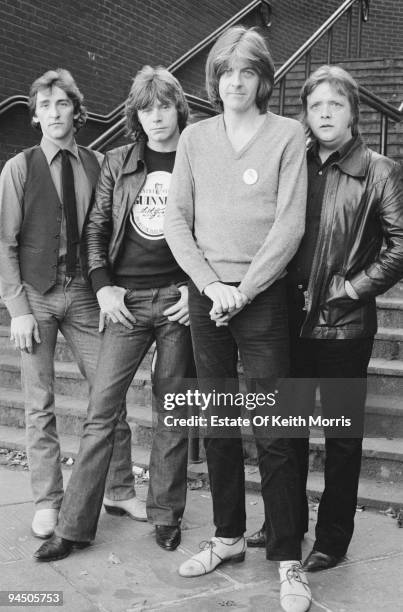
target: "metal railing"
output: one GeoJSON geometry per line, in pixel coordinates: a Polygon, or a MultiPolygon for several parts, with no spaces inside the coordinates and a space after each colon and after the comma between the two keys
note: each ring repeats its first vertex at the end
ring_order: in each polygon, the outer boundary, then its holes
{"type": "MultiPolygon", "coordinates": [[[[275,74],[275,84],[279,84],[279,114],[283,115],[285,107],[286,77],[295,66],[305,60],[305,78],[311,73],[312,61],[312,50],[327,33],[328,38],[327,44],[326,63],[331,64],[333,60],[333,34],[335,26],[343,16],[347,15],[346,40],[347,57],[351,54],[352,25],[353,9],[358,4],[356,49],[356,57],[360,57],[362,36],[362,23],[368,21],[370,0],[345,0],[340,6],[322,25],[283,65],[275,74]]],[[[379,149],[382,154],[387,154],[389,120],[400,122],[403,118],[403,113],[398,109],[363,87],[359,85],[360,100],[380,114],[380,132],[379,149]]]]}
{"type": "MultiPolygon", "coordinates": [[[[240,11],[218,28],[168,66],[168,70],[173,74],[202,51],[215,42],[224,31],[238,23],[257,9],[261,9],[260,13],[262,24],[268,27],[270,23],[272,9],[271,4],[268,0],[253,0],[240,11]],[[264,15],[263,6],[267,9],[268,14],[264,15]]],[[[105,149],[114,139],[121,136],[124,130],[124,120],[122,116],[124,109],[124,102],[117,107],[111,113],[116,119],[116,123],[103,134],[89,144],[89,148],[101,150],[105,149]]],[[[207,113],[212,113],[211,107],[206,101],[191,95],[195,104],[201,106],[204,104],[207,113]]]]}
{"type": "MultiPolygon", "coordinates": [[[[275,75],[275,84],[279,84],[279,114],[284,114],[286,86],[286,77],[297,64],[305,60],[305,76],[310,75],[312,64],[312,50],[327,34],[328,38],[326,58],[327,63],[332,63],[333,56],[334,28],[343,16],[347,16],[346,39],[347,56],[351,54],[352,38],[353,8],[358,5],[356,45],[356,55],[359,56],[361,50],[362,30],[362,23],[368,21],[370,0],[345,0],[340,6],[318,29],[280,68],[275,75]]],[[[271,4],[266,0],[254,0],[221,26],[170,65],[168,69],[172,72],[176,71],[210,45],[227,29],[240,21],[254,11],[260,9],[262,24],[269,27],[271,16],[271,4]]],[[[387,154],[389,120],[399,122],[403,119],[403,102],[399,109],[393,106],[363,87],[359,86],[361,101],[380,114],[380,132],[379,149],[382,154],[387,154]]],[[[121,104],[106,115],[88,112],[88,117],[90,121],[100,125],[111,126],[89,145],[90,148],[103,150],[116,139],[124,134],[124,120],[123,116],[124,104],[121,104]]],[[[187,99],[192,110],[201,112],[212,116],[214,112],[208,101],[186,93],[187,99]]],[[[12,108],[19,105],[27,106],[27,96],[17,95],[8,98],[0,103],[0,116],[12,108]]]]}

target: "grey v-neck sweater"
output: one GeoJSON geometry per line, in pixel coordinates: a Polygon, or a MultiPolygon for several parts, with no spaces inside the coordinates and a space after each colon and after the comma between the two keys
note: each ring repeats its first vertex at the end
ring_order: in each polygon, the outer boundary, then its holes
{"type": "Polygon", "coordinates": [[[241,150],[235,152],[227,136],[222,114],[187,127],[181,135],[169,191],[165,220],[165,237],[178,263],[192,279],[200,291],[213,281],[240,282],[240,290],[252,299],[284,275],[286,266],[296,252],[304,231],[307,186],[304,131],[299,122],[269,112],[261,128],[241,150]]]}

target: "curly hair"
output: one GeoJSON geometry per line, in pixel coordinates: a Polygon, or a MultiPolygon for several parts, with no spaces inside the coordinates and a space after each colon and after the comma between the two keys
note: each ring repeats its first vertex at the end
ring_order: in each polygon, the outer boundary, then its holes
{"type": "Polygon", "coordinates": [[[134,79],[127,99],[125,103],[126,135],[130,136],[134,139],[146,136],[138,117],[138,112],[154,104],[156,100],[162,103],[167,103],[174,104],[177,110],[179,131],[182,132],[186,126],[189,115],[189,108],[182,88],[178,80],[166,69],[160,66],[154,67],[146,65],[136,74],[134,79]]]}
{"type": "Polygon", "coordinates": [[[35,117],[37,95],[38,91],[56,86],[63,90],[73,103],[74,113],[74,126],[76,133],[86,123],[87,117],[87,110],[83,103],[84,97],[71,74],[68,70],[61,68],[47,71],[32,83],[29,93],[28,104],[31,120],[31,125],[40,130],[40,126],[35,117]]]}
{"type": "Polygon", "coordinates": [[[236,58],[246,60],[259,76],[259,84],[256,99],[256,104],[262,114],[267,112],[269,100],[273,90],[275,69],[272,57],[264,37],[254,28],[246,28],[242,26],[231,27],[219,37],[210,51],[206,63],[206,88],[209,99],[214,108],[220,112],[223,112],[223,104],[219,94],[219,82],[222,75],[236,58]]]}
{"type": "Polygon", "coordinates": [[[301,119],[307,135],[310,140],[314,140],[312,132],[308,124],[307,119],[308,96],[321,84],[327,83],[335,89],[337,93],[346,97],[350,104],[352,116],[351,123],[351,129],[353,137],[359,133],[360,102],[358,85],[354,78],[345,70],[339,66],[333,65],[323,65],[314,71],[305,82],[301,90],[300,96],[302,107],[301,119]]]}

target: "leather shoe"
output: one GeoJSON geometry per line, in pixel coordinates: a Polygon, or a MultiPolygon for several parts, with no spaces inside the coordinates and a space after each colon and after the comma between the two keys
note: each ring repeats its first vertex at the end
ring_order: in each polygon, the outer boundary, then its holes
{"type": "Polygon", "coordinates": [[[78,549],[82,549],[89,546],[90,542],[73,541],[54,535],[47,541],[35,552],[33,556],[37,561],[48,562],[59,560],[68,556],[74,548],[78,549]]]}
{"type": "Polygon", "coordinates": [[[303,563],[303,569],[309,572],[313,572],[318,571],[325,570],[335,566],[341,561],[342,557],[337,557],[323,553],[314,549],[310,553],[303,563]]]}
{"type": "Polygon", "coordinates": [[[177,548],[181,541],[181,528],[177,525],[155,525],[156,539],[156,543],[162,548],[169,551],[173,551],[177,548]]]}
{"type": "Polygon", "coordinates": [[[120,516],[127,515],[132,519],[137,521],[146,522],[147,520],[146,505],[144,501],[139,499],[135,496],[126,500],[110,500],[104,496],[103,502],[106,512],[110,514],[120,516]]]}
{"type": "MultiPolygon", "coordinates": [[[[266,548],[266,533],[265,524],[263,524],[261,528],[246,538],[247,546],[251,547],[266,548]]],[[[305,535],[303,532],[300,536],[300,539],[303,540],[305,535]]]]}
{"type": "Polygon", "coordinates": [[[264,524],[261,528],[246,538],[247,546],[250,547],[257,547],[262,548],[266,547],[266,535],[265,528],[264,524]]]}
{"type": "Polygon", "coordinates": [[[49,508],[50,509],[40,509],[36,511],[33,519],[31,528],[34,536],[41,539],[46,539],[52,536],[58,519],[59,509],[49,508]]]}

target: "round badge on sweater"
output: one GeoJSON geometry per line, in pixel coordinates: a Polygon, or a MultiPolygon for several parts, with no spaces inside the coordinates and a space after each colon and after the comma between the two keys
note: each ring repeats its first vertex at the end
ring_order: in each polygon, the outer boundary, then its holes
{"type": "Polygon", "coordinates": [[[249,168],[244,171],[243,175],[243,179],[244,183],[248,185],[252,185],[256,183],[258,179],[258,174],[256,170],[252,168],[249,168]]]}

